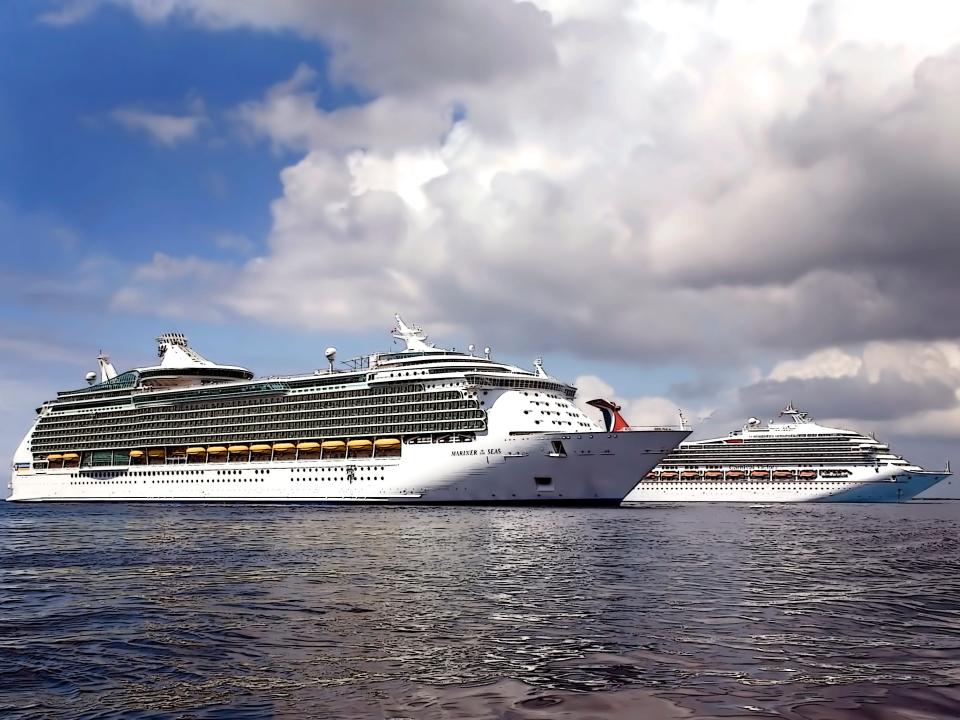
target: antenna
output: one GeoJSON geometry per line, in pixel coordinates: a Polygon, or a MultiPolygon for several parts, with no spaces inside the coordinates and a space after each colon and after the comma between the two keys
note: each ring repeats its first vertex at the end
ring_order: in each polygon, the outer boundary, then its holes
{"type": "Polygon", "coordinates": [[[88,385],[93,385],[95,381],[97,376],[95,372],[91,371],[85,374],[85,378],[88,385]]]}
{"type": "Polygon", "coordinates": [[[337,349],[333,346],[326,348],[325,352],[325,356],[328,362],[329,366],[329,372],[332,373],[334,372],[334,363],[336,355],[337,349]]]}

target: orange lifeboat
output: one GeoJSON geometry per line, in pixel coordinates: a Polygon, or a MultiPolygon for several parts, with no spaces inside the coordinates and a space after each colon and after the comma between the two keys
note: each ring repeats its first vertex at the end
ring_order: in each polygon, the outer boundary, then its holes
{"type": "Polygon", "coordinates": [[[655,471],[650,471],[644,478],[645,481],[654,481],[659,479],[659,473],[655,471]]]}
{"type": "Polygon", "coordinates": [[[701,476],[699,472],[695,471],[691,471],[683,471],[680,476],[682,480],[693,480],[700,479],[701,476]]]}
{"type": "Polygon", "coordinates": [[[750,472],[750,478],[754,480],[769,480],[770,476],[770,472],[766,470],[754,470],[750,472]]]}
{"type": "Polygon", "coordinates": [[[799,478],[801,479],[808,480],[817,478],[818,474],[816,470],[801,470],[799,473],[799,478]]]}
{"type": "Polygon", "coordinates": [[[660,480],[673,481],[678,479],[678,473],[675,471],[662,471],[660,474],[660,480]]]}
{"type": "Polygon", "coordinates": [[[726,479],[731,480],[738,480],[746,478],[746,472],[738,470],[733,470],[726,473],[726,479]]]}
{"type": "Polygon", "coordinates": [[[792,479],[796,478],[796,472],[792,470],[784,470],[774,470],[773,475],[774,479],[783,480],[788,479],[792,479]]]}
{"type": "Polygon", "coordinates": [[[722,480],[724,475],[722,471],[718,471],[714,470],[705,472],[704,479],[709,480],[722,480]]]}

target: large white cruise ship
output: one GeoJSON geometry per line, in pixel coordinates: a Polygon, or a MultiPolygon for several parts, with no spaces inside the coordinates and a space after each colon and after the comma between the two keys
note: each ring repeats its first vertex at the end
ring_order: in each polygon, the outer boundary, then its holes
{"type": "Polygon", "coordinates": [[[873,438],[853,431],[828,427],[818,424],[791,404],[779,414],[783,421],[764,424],[752,417],[741,430],[720,438],[684,442],[643,479],[625,499],[625,503],[710,501],[721,502],[897,502],[907,501],[950,475],[949,466],[943,471],[926,471],[891,452],[889,447],[873,438]]]}
{"type": "Polygon", "coordinates": [[[394,336],[407,344],[403,351],[370,355],[350,362],[348,370],[334,370],[335,349],[327,349],[328,368],[311,374],[257,379],[245,368],[215,364],[195,352],[180,333],[158,337],[160,364],[117,374],[107,357],[100,355],[100,378],[89,372],[87,388],[62,392],[39,408],[37,419],[14,455],[9,501],[282,501],[412,503],[509,503],[618,505],[635,483],[690,433],[683,429],[655,428],[606,433],[572,403],[577,389],[548,375],[537,360],[533,372],[477,355],[435,348],[419,328],[405,325],[398,315],[394,336]]]}

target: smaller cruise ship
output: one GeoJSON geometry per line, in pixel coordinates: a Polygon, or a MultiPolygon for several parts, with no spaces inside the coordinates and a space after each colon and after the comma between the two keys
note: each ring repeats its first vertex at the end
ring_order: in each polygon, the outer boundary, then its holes
{"type": "Polygon", "coordinates": [[[949,463],[944,471],[926,471],[892,452],[889,447],[871,436],[818,424],[809,415],[790,404],[780,414],[779,419],[765,425],[751,417],[741,430],[732,432],[727,437],[685,442],[661,461],[626,497],[623,503],[715,501],[722,502],[904,502],[950,476],[949,463]]]}

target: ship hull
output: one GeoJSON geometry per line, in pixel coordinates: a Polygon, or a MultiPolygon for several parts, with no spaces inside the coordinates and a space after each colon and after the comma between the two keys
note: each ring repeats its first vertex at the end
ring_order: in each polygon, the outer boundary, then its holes
{"type": "Polygon", "coordinates": [[[948,477],[947,473],[893,469],[857,468],[849,478],[837,479],[820,478],[813,480],[772,480],[756,481],[748,479],[733,481],[642,481],[625,498],[624,505],[657,502],[712,502],[791,503],[813,502],[832,503],[885,503],[906,502],[948,477]]]}
{"type": "Polygon", "coordinates": [[[473,504],[618,505],[631,488],[689,433],[682,431],[661,430],[612,433],[542,433],[494,438],[480,435],[475,442],[404,445],[401,457],[253,462],[216,462],[48,469],[21,468],[13,471],[9,501],[107,501],[294,502],[404,504],[473,504]]]}

